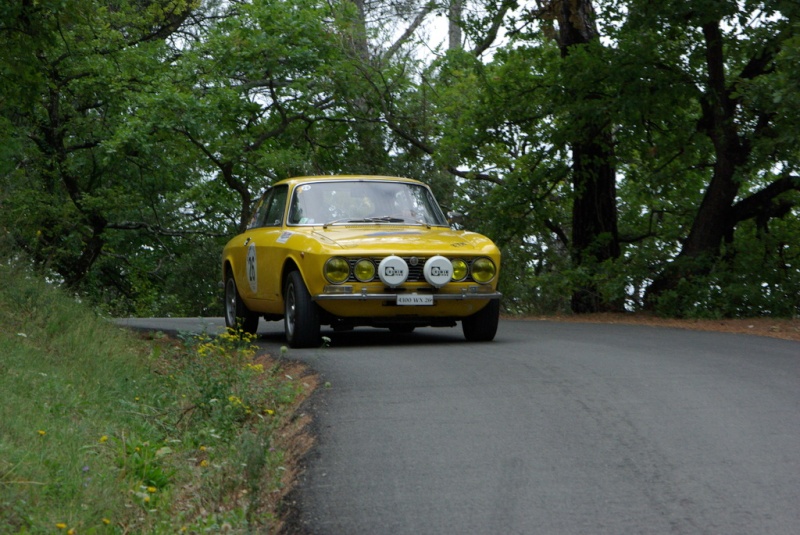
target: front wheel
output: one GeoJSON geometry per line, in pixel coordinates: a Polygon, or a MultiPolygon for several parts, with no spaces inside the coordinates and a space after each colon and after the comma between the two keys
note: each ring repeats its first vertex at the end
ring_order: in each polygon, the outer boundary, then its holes
{"type": "Polygon", "coordinates": [[[285,334],[289,345],[294,348],[314,347],[321,345],[320,326],[320,316],[318,307],[312,300],[299,271],[293,271],[288,275],[284,289],[284,296],[285,312],[284,316],[285,334]]]}
{"type": "Polygon", "coordinates": [[[485,342],[492,341],[495,337],[499,321],[500,299],[493,299],[482,309],[476,313],[463,319],[462,322],[462,328],[466,340],[473,342],[485,342]]]}
{"type": "Polygon", "coordinates": [[[259,316],[248,309],[241,299],[232,273],[229,272],[226,277],[225,290],[225,322],[227,327],[236,330],[240,329],[247,333],[256,334],[259,320],[259,316]]]}

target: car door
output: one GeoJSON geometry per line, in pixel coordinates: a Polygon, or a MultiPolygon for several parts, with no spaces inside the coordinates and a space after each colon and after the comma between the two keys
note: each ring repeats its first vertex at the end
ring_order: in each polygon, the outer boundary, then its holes
{"type": "Polygon", "coordinates": [[[265,195],[253,228],[248,231],[247,255],[246,268],[248,285],[254,299],[265,301],[275,301],[280,294],[280,271],[282,250],[276,247],[281,237],[288,195],[288,185],[279,185],[269,190],[265,195]]]}

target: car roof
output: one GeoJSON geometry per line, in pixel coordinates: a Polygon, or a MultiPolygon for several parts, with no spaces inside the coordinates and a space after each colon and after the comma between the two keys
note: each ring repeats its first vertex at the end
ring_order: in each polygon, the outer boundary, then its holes
{"type": "Polygon", "coordinates": [[[272,185],[286,184],[293,185],[311,182],[347,180],[354,181],[372,181],[403,182],[425,185],[421,181],[404,177],[369,175],[321,175],[317,176],[305,176],[289,178],[281,180],[272,185]]]}

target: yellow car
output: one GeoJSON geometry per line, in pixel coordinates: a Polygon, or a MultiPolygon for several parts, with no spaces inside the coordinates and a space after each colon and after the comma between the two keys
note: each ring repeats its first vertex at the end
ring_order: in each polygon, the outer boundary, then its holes
{"type": "Polygon", "coordinates": [[[293,347],[309,347],[321,344],[321,325],[329,325],[335,330],[348,330],[358,326],[382,327],[397,332],[410,332],[419,326],[454,326],[460,320],[467,341],[492,341],[497,331],[501,293],[497,291],[501,253],[491,240],[477,233],[452,229],[427,184],[407,178],[367,176],[320,176],[285,179],[268,188],[258,203],[248,229],[228,242],[223,251],[222,271],[225,293],[225,318],[227,326],[255,333],[260,316],[268,320],[283,320],[288,343],[293,347]]]}

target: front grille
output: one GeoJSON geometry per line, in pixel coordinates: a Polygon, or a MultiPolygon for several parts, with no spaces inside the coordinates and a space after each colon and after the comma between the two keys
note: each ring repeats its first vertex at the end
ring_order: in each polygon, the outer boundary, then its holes
{"type": "MultiPolygon", "coordinates": [[[[429,258],[417,256],[416,257],[406,256],[401,258],[407,263],[409,270],[409,275],[406,282],[426,282],[424,277],[423,270],[425,263],[429,258]],[[416,258],[416,265],[412,265],[412,258],[416,258]]],[[[350,275],[347,282],[361,282],[356,279],[354,275],[355,264],[364,257],[347,258],[350,265],[350,275]]],[[[383,257],[368,257],[374,264],[376,269],[383,257]]],[[[471,267],[472,259],[460,257],[471,267]]],[[[464,282],[473,282],[472,276],[468,276],[464,282]]],[[[375,280],[379,280],[376,273],[375,280]]]]}

